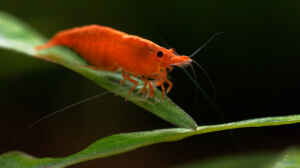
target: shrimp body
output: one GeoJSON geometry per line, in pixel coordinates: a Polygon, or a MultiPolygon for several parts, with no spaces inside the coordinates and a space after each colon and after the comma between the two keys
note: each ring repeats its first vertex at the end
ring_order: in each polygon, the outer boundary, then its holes
{"type": "Polygon", "coordinates": [[[172,83],[167,78],[167,70],[171,70],[173,66],[179,66],[191,63],[192,59],[187,56],[178,56],[173,49],[166,49],[150,41],[137,36],[131,35],[108,27],[96,25],[91,25],[89,26],[85,26],[62,31],[56,34],[48,43],[36,47],[37,50],[44,49],[55,46],[65,46],[74,50],[90,64],[97,69],[100,69],[110,71],[122,70],[123,79],[121,83],[128,80],[134,84],[129,93],[130,94],[137,87],[138,82],[129,76],[132,75],[139,78],[144,81],[144,86],[142,90],[143,95],[147,93],[147,86],[149,86],[149,94],[151,98],[154,94],[152,83],[149,79],[155,79],[155,86],[161,86],[162,90],[162,96],[164,97],[165,88],[164,83],[168,83],[169,87],[167,93],[172,89],[172,83]]]}

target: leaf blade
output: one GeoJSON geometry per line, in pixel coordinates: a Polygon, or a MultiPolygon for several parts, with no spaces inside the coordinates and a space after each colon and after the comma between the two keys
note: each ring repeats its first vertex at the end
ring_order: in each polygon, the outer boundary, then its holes
{"type": "MultiPolygon", "coordinates": [[[[198,130],[181,128],[163,129],[158,130],[127,133],[118,134],[106,137],[98,140],[93,143],[81,151],[77,153],[61,158],[42,158],[37,160],[33,166],[23,168],[60,168],[93,159],[107,157],[134,150],[143,147],[159,143],[162,143],[176,141],[196,135],[199,135],[212,132],[219,131],[242,128],[257,127],[272,126],[290,124],[296,123],[300,123],[300,115],[293,115],[291,116],[271,117],[248,120],[215,125],[200,126],[196,129],[198,130]]],[[[2,158],[6,154],[0,155],[0,164],[7,160],[2,158]]]]}
{"type": "Polygon", "coordinates": [[[199,161],[192,163],[179,166],[176,166],[176,168],[218,168],[222,167],[239,168],[254,168],[252,167],[259,168],[299,168],[300,166],[300,148],[298,147],[291,147],[282,152],[260,152],[235,155],[227,156],[223,156],[205,160],[199,161]]]}
{"type": "MultiPolygon", "coordinates": [[[[196,122],[183,110],[174,103],[168,98],[161,100],[159,89],[155,89],[156,99],[148,99],[144,98],[140,95],[134,94],[128,95],[129,89],[133,84],[126,82],[125,86],[120,86],[120,81],[122,78],[120,74],[106,71],[94,70],[88,67],[85,61],[75,53],[63,47],[54,47],[50,49],[39,52],[35,50],[35,46],[45,43],[45,39],[39,34],[28,26],[14,17],[4,13],[0,12],[0,47],[17,51],[30,56],[59,64],[76,72],[93,81],[98,85],[118,95],[119,95],[152,113],[157,116],[177,126],[187,128],[196,128],[197,126],[196,122]]],[[[138,87],[139,88],[143,87],[141,81],[138,87]]]]}

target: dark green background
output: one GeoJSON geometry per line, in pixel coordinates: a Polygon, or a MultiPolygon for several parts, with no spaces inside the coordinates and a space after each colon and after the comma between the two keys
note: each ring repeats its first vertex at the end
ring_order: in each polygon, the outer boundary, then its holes
{"type": "MultiPolygon", "coordinates": [[[[298,114],[300,110],[299,103],[300,84],[299,73],[300,1],[274,1],[249,1],[229,0],[225,1],[207,0],[188,0],[133,1],[93,0],[89,1],[53,0],[49,1],[31,0],[1,0],[0,10],[13,14],[26,22],[49,38],[59,30],[83,25],[96,24],[106,25],[126,32],[144,37],[164,46],[171,46],[181,54],[189,55],[209,38],[215,32],[225,32],[193,59],[203,65],[211,75],[217,89],[217,102],[222,112],[213,111],[183,72],[179,69],[169,73],[175,87],[169,95],[173,100],[195,118],[200,125],[234,121],[259,117],[298,114]]],[[[71,109],[43,122],[31,129],[27,127],[41,117],[67,105],[105,91],[88,80],[59,66],[9,51],[0,50],[0,95],[1,109],[0,130],[1,134],[0,145],[0,153],[18,149],[39,157],[51,156],[55,157],[64,156],[79,151],[97,139],[116,133],[174,127],[120,97],[111,94],[71,109]]],[[[269,150],[277,151],[300,142],[299,124],[269,128],[257,128],[228,131],[194,137],[175,143],[155,145],[117,156],[88,162],[74,167],[162,167],[227,154],[252,151],[269,150]]],[[[211,90],[201,71],[197,70],[198,79],[201,85],[211,94],[211,90]]]]}

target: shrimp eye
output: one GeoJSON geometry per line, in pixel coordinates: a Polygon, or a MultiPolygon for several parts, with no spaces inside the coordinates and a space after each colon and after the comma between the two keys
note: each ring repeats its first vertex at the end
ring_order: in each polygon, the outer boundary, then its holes
{"type": "Polygon", "coordinates": [[[163,52],[159,51],[158,50],[157,55],[160,59],[163,55],[163,52]]]}

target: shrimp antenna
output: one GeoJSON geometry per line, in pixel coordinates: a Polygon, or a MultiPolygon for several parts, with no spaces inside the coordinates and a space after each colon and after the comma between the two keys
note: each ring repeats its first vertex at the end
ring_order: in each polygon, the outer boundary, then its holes
{"type": "Polygon", "coordinates": [[[209,73],[205,70],[206,69],[194,60],[192,60],[193,64],[194,62],[196,66],[201,70],[208,81],[211,87],[213,93],[212,94],[213,96],[212,97],[214,101],[216,98],[216,88],[213,81],[210,76],[209,73]]]}
{"type": "Polygon", "coordinates": [[[68,109],[72,108],[76,106],[84,103],[95,99],[103,96],[108,94],[109,92],[107,91],[87,98],[72,104],[68,105],[63,108],[46,115],[42,117],[29,126],[29,128],[33,128],[36,125],[42,121],[46,119],[48,119],[59,113],[60,113],[68,109]]]}
{"type": "Polygon", "coordinates": [[[211,42],[215,37],[224,33],[225,32],[219,32],[214,34],[203,44],[195,51],[189,56],[191,58],[197,54],[211,42]]]}
{"type": "Polygon", "coordinates": [[[193,78],[190,74],[186,69],[182,68],[184,72],[193,83],[202,93],[205,100],[207,100],[209,104],[210,104],[214,111],[215,111],[219,112],[219,108],[218,107],[215,103],[205,91],[197,82],[197,81],[193,79],[193,78]]]}

